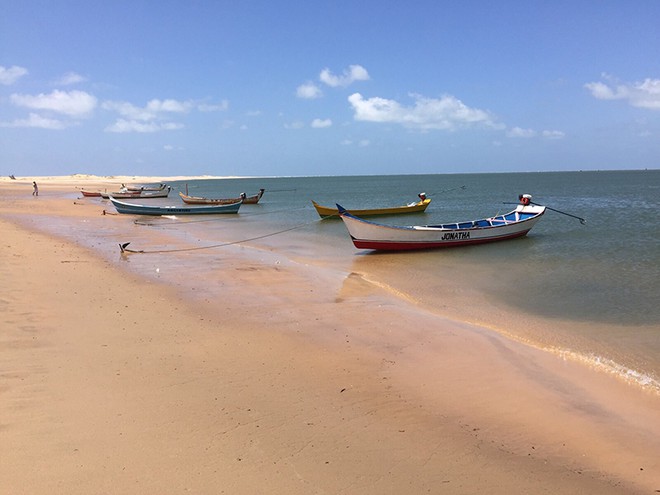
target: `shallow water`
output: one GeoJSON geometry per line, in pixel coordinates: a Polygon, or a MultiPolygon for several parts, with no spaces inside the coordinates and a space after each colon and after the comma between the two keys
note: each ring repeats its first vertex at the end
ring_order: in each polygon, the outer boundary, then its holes
{"type": "MultiPolygon", "coordinates": [[[[241,192],[253,194],[263,187],[267,190],[259,205],[243,205],[238,215],[157,218],[124,216],[113,218],[110,230],[99,230],[95,222],[72,226],[50,221],[48,228],[83,243],[116,261],[118,236],[136,249],[178,251],[128,262],[132,268],[171,283],[181,284],[185,276],[205,277],[210,268],[222,264],[222,250],[295,262],[302,266],[318,266],[344,277],[351,272],[403,299],[440,314],[490,327],[515,339],[601,367],[644,386],[660,390],[660,307],[657,303],[660,285],[660,171],[630,171],[622,172],[584,172],[230,179],[173,183],[171,198],[149,201],[180,205],[178,190],[198,196],[235,197],[241,192]],[[426,213],[375,219],[388,224],[426,224],[477,219],[510,210],[520,193],[532,193],[534,201],[586,219],[586,225],[561,213],[549,211],[527,237],[506,242],[455,249],[399,253],[375,253],[355,249],[340,219],[320,220],[310,200],[329,206],[339,203],[348,208],[397,206],[416,200],[418,192],[425,192],[433,200],[426,213]],[[158,267],[177,266],[177,274],[158,267]]],[[[222,283],[208,285],[208,290],[222,291],[222,283]]]]}

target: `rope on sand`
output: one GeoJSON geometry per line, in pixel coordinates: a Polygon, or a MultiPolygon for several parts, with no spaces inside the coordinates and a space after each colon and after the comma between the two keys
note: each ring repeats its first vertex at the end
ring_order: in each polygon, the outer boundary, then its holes
{"type": "Polygon", "coordinates": [[[322,221],[325,217],[314,221],[301,224],[282,230],[245,239],[217,244],[207,246],[203,246],[188,248],[157,250],[150,251],[144,250],[134,250],[127,247],[131,242],[121,243],[119,244],[120,250],[122,254],[154,254],[169,253],[204,250],[234,245],[261,239],[277,235],[305,227],[312,224],[322,221]]]}

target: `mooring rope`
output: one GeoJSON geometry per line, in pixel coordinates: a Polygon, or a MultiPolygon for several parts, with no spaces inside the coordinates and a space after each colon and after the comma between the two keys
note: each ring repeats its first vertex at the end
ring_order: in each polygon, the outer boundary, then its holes
{"type": "Polygon", "coordinates": [[[463,185],[461,186],[455,187],[439,191],[431,192],[432,193],[427,193],[428,196],[431,196],[445,193],[461,189],[461,190],[465,190],[467,186],[463,185]]]}
{"type": "Polygon", "coordinates": [[[321,221],[329,217],[321,217],[319,219],[294,226],[286,229],[245,239],[206,246],[201,246],[188,248],[155,250],[151,251],[145,250],[135,250],[126,248],[130,243],[130,242],[119,244],[121,253],[140,254],[157,254],[205,250],[239,244],[265,238],[302,228],[321,221]]]}

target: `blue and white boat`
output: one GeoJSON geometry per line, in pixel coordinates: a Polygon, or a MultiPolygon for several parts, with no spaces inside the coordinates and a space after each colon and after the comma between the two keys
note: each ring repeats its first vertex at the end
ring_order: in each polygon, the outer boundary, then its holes
{"type": "Polygon", "coordinates": [[[369,221],[354,216],[339,205],[336,206],[356,248],[363,249],[394,251],[454,247],[506,240],[525,236],[546,211],[546,206],[531,204],[531,195],[525,194],[519,196],[520,202],[513,211],[504,214],[478,220],[419,226],[390,226],[369,221]]]}
{"type": "Polygon", "coordinates": [[[242,201],[228,204],[206,205],[187,205],[183,206],[173,205],[151,205],[137,204],[120,201],[110,196],[110,200],[116,209],[118,213],[124,214],[145,215],[151,215],[155,216],[164,215],[184,215],[207,214],[225,214],[238,213],[242,201]]]}

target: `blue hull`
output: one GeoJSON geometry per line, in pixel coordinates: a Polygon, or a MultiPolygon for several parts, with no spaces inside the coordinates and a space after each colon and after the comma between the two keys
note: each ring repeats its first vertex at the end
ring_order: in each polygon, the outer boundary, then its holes
{"type": "Polygon", "coordinates": [[[242,202],[240,202],[224,205],[177,206],[173,206],[166,205],[162,206],[135,204],[123,202],[115,199],[111,197],[110,200],[120,214],[149,215],[155,216],[166,215],[186,215],[209,214],[230,214],[238,212],[242,202]]]}

